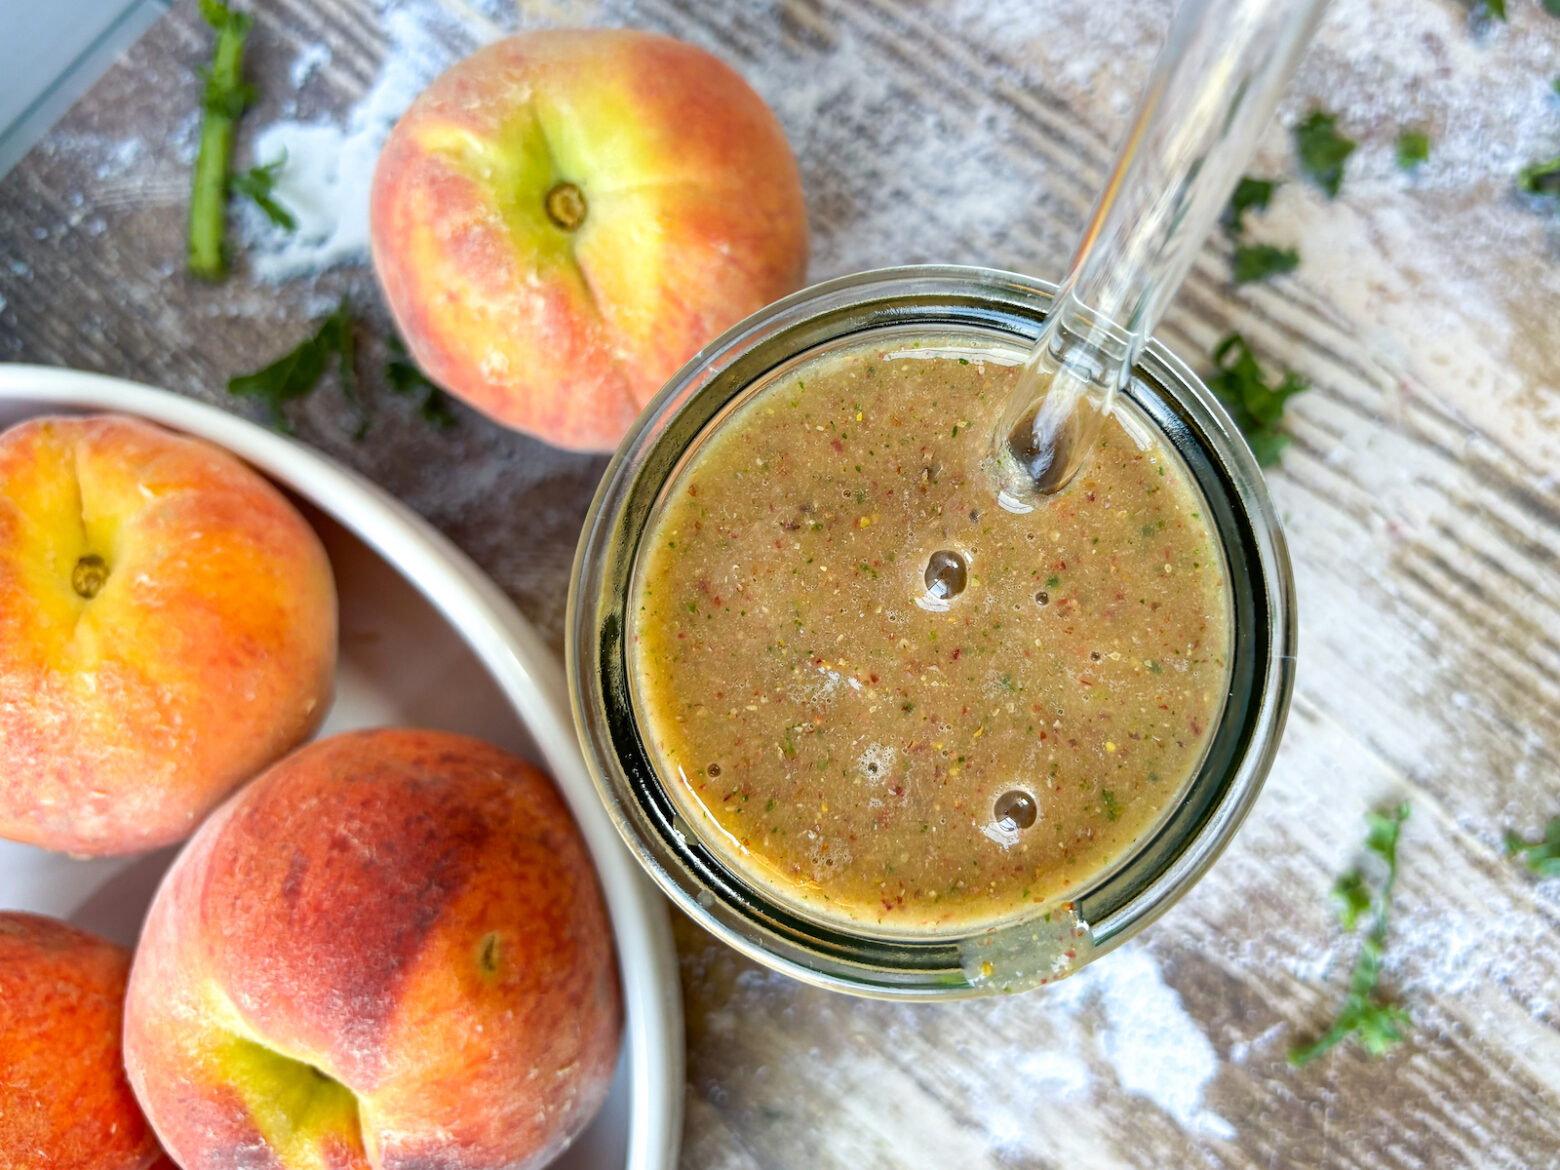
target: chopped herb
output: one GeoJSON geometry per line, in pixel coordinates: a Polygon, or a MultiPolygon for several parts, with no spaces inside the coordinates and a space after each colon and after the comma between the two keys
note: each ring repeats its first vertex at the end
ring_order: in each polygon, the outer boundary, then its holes
{"type": "Polygon", "coordinates": [[[1266,210],[1273,194],[1281,184],[1280,180],[1254,178],[1250,176],[1242,176],[1236,186],[1224,216],[1224,223],[1231,232],[1237,235],[1244,231],[1244,214],[1250,210],[1266,210]]]}
{"type": "Polygon", "coordinates": [[[202,279],[217,280],[226,273],[225,235],[225,210],[235,121],[255,99],[254,89],[242,81],[243,45],[253,21],[248,13],[231,10],[220,0],[199,0],[202,17],[217,33],[210,66],[201,71],[205,82],[202,99],[204,113],[199,146],[194,169],[190,208],[188,261],[191,272],[202,279]]]}
{"type": "Polygon", "coordinates": [[[1059,586],[1060,582],[1059,576],[1052,574],[1046,581],[1046,587],[1049,589],[1053,589],[1059,586]]]}
{"type": "Polygon", "coordinates": [[[255,203],[273,224],[290,232],[297,228],[297,220],[289,210],[275,201],[273,191],[277,176],[286,163],[285,154],[271,163],[230,175],[228,182],[230,192],[247,197],[255,203]]]}
{"type": "Polygon", "coordinates": [[[1260,466],[1269,466],[1276,463],[1289,438],[1277,429],[1287,398],[1308,388],[1308,384],[1291,371],[1286,371],[1276,387],[1270,385],[1244,338],[1239,333],[1230,333],[1218,344],[1212,355],[1217,368],[1209,380],[1209,386],[1230,412],[1237,425],[1245,436],[1260,466]]]}
{"type": "Polygon", "coordinates": [[[423,395],[419,410],[420,415],[439,430],[448,430],[457,420],[448,396],[441,388],[431,381],[412,360],[402,340],[393,334],[387,342],[392,357],[386,362],[385,373],[391,391],[401,396],[423,395]]]}
{"type": "MultiPolygon", "coordinates": [[[[324,374],[331,361],[335,359],[343,394],[357,406],[352,325],[348,303],[344,297],[335,311],[321,323],[316,332],[288,353],[257,372],[230,378],[227,388],[233,395],[257,398],[265,404],[277,429],[289,434],[294,430],[283,409],[284,405],[311,392],[324,374]]],[[[361,419],[357,435],[361,436],[367,425],[366,416],[361,419]]]]}
{"type": "Polygon", "coordinates": [[[1344,1005],[1332,1027],[1314,1042],[1289,1050],[1289,1063],[1300,1066],[1326,1053],[1349,1035],[1356,1033],[1369,1055],[1378,1055],[1403,1038],[1401,1027],[1410,1023],[1409,1015],[1402,1007],[1382,1002],[1377,992],[1392,894],[1397,874],[1397,847],[1402,825],[1409,815],[1409,805],[1405,801],[1387,813],[1368,813],[1366,847],[1385,864],[1385,876],[1373,901],[1358,869],[1347,874],[1334,886],[1334,895],[1341,901],[1340,917],[1346,929],[1352,929],[1362,914],[1370,910],[1374,916],[1354,968],[1344,1005]]]}
{"type": "Polygon", "coordinates": [[[1406,172],[1427,161],[1429,157],[1429,136],[1422,131],[1404,131],[1399,134],[1396,145],[1397,165],[1406,172]]]}
{"type": "Polygon", "coordinates": [[[1482,7],[1489,17],[1505,22],[1508,18],[1506,8],[1505,0],[1482,0],[1482,7]]]}
{"type": "Polygon", "coordinates": [[[1560,17],[1560,0],[1541,0],[1541,4],[1545,11],[1553,16],[1560,17]]]}
{"type": "Polygon", "coordinates": [[[1505,834],[1505,849],[1508,856],[1521,855],[1524,864],[1535,873],[1543,877],[1560,876],[1560,815],[1549,820],[1542,840],[1530,843],[1512,831],[1505,834]]]}
{"type": "Polygon", "coordinates": [[[1297,250],[1292,248],[1281,248],[1267,244],[1239,244],[1235,249],[1233,267],[1233,278],[1236,283],[1247,283],[1296,270],[1300,258],[1297,250]]]}
{"type": "Polygon", "coordinates": [[[1294,128],[1294,137],[1302,170],[1311,178],[1333,199],[1338,195],[1343,178],[1345,161],[1357,146],[1355,142],[1339,134],[1336,129],[1336,116],[1316,109],[1294,128]]]}
{"type": "Polygon", "coordinates": [[[1536,163],[1526,168],[1519,174],[1517,183],[1520,190],[1525,193],[1537,196],[1548,196],[1560,199],[1560,155],[1548,162],[1536,163]]]}

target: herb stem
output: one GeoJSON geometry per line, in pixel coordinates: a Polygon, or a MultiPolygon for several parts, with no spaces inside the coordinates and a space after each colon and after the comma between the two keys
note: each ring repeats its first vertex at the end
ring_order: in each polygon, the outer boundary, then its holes
{"type": "Polygon", "coordinates": [[[231,11],[220,3],[202,4],[203,16],[218,32],[203,97],[204,116],[194,173],[189,222],[189,270],[204,280],[219,280],[227,270],[224,250],[225,214],[235,122],[248,100],[241,78],[244,42],[253,20],[247,13],[231,11]]]}

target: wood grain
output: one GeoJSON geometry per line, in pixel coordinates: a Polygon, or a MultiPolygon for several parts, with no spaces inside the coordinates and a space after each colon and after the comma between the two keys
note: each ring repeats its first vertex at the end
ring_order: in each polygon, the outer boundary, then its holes
{"type": "MultiPolygon", "coordinates": [[[[952,1006],[906,1007],[845,1000],[767,973],[680,922],[690,1052],[684,1166],[747,1170],[787,1167],[1542,1167],[1560,1163],[1560,882],[1537,883],[1499,853],[1505,827],[1534,832],[1560,804],[1560,221],[1510,194],[1520,162],[1560,149],[1560,106],[1541,93],[1560,68],[1560,23],[1515,0],[1509,27],[1483,26],[1452,0],[1337,0],[1284,109],[1289,120],[1316,102],[1336,109],[1361,145],[1336,203],[1299,181],[1281,124],[1268,135],[1254,169],[1291,179],[1255,231],[1303,252],[1296,276],[1239,290],[1228,283],[1229,240],[1209,242],[1161,333],[1195,362],[1225,330],[1240,328],[1266,363],[1295,368],[1314,388],[1291,405],[1293,445],[1269,480],[1292,543],[1301,616],[1299,697],[1264,798],[1224,859],[1178,909],[1071,989],[952,1006]],[[1355,953],[1326,904],[1332,878],[1357,859],[1363,810],[1405,795],[1412,800],[1387,976],[1415,1019],[1408,1043],[1379,1061],[1348,1047],[1299,1072],[1284,1063],[1287,1046],[1326,1027],[1355,953]],[[1216,1068],[1181,1104],[1145,1089],[1130,1061],[1151,1050],[1156,1026],[1113,999],[1106,964],[1166,986],[1215,1053],[1216,1068]],[[1415,180],[1391,166],[1392,139],[1405,124],[1432,130],[1432,164],[1415,180]]],[[[815,277],[915,260],[978,262],[1059,275],[1168,15],[1168,5],[897,0],[657,0],[504,4],[445,0],[451,19],[427,27],[452,55],[502,31],[548,23],[630,23],[686,37],[728,58],[775,104],[796,144],[812,209],[815,277]]],[[[376,368],[386,323],[362,264],[273,287],[236,275],[212,288],[182,273],[184,203],[205,34],[187,3],[155,27],[0,187],[0,358],[72,365],[137,378],[228,407],[225,377],[266,362],[347,292],[364,311],[365,370],[376,368]]],[[[374,428],[359,444],[340,396],[322,391],[295,410],[300,437],[388,487],[463,545],[558,646],[573,542],[603,461],[561,454],[463,413],[455,431],[436,434],[370,378],[374,428]]],[[[277,118],[338,119],[373,83],[390,40],[382,12],[367,0],[267,0],[250,57],[264,100],[243,121],[240,143],[277,118]],[[331,60],[294,93],[284,79],[301,47],[325,43],[331,60]]]]}

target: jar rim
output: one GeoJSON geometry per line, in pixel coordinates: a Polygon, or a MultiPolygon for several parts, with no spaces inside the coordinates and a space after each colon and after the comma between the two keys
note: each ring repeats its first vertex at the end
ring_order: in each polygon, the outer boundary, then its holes
{"type": "Polygon", "coordinates": [[[592,777],[618,831],[647,872],[686,913],[724,940],[760,962],[810,983],[855,994],[902,999],[948,998],[1017,989],[1057,979],[1128,938],[1162,914],[1197,881],[1227,845],[1257,797],[1277,749],[1292,693],[1295,631],[1292,573],[1281,528],[1250,450],[1212,393],[1180,359],[1156,341],[1146,345],[1127,393],[1182,458],[1210,506],[1236,593],[1230,677],[1222,725],[1233,708],[1240,722],[1219,729],[1224,744],[1186,785],[1167,818],[1120,862],[1107,868],[1064,914],[975,926],[967,935],[888,939],[844,924],[803,920],[700,844],[657,776],[635,723],[624,649],[627,596],[639,543],[661,490],[677,474],[684,454],[771,368],[823,344],[847,343],[884,326],[996,329],[1025,344],[1037,333],[1056,291],[1046,282],[990,268],[915,266],[858,273],[804,289],[737,324],[692,358],[645,408],[611,460],[587,515],[570,583],[566,654],[575,721],[592,777]]]}

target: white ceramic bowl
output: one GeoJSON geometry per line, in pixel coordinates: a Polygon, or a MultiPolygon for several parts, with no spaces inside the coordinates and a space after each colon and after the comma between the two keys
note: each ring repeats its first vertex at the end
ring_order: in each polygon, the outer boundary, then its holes
{"type": "MultiPolygon", "coordinates": [[[[586,839],[608,904],[618,951],[626,1010],[625,1048],[607,1104],[592,1125],[555,1165],[555,1170],[672,1170],[680,1143],[684,1052],[678,972],[665,904],[634,862],[605,814],[578,750],[562,668],[504,594],[442,535],[383,491],[311,450],[211,406],[121,380],[61,369],[0,364],[0,428],[39,414],[110,411],[135,415],[223,446],[296,495],[323,538],[334,568],[341,602],[341,643],[334,706],[321,734],[392,724],[445,729],[479,736],[538,763],[554,777],[586,839]]],[[[66,919],[123,943],[133,944],[158,881],[177,849],[136,857],[84,861],[0,840],[0,908],[36,911],[66,919]]]]}

